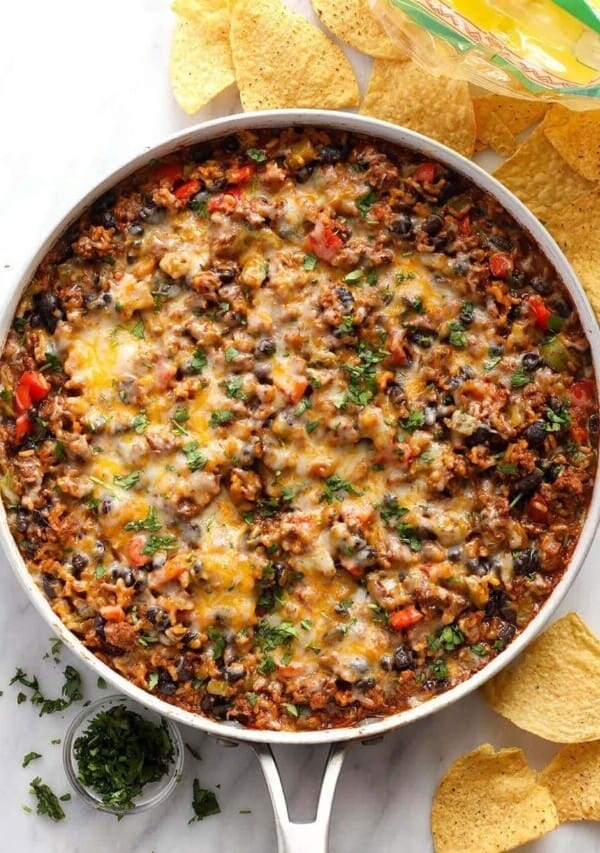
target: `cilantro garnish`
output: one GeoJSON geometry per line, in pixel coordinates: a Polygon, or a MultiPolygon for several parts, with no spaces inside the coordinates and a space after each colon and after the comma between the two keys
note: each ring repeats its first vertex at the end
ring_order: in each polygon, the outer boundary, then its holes
{"type": "Polygon", "coordinates": [[[184,456],[185,456],[188,469],[193,472],[196,471],[201,470],[207,465],[207,459],[200,451],[200,447],[198,441],[193,441],[181,447],[184,456]]]}
{"type": "Polygon", "coordinates": [[[115,475],[114,480],[114,484],[126,490],[129,490],[139,482],[141,474],[140,470],[135,470],[126,475],[115,475]]]}
{"type": "Polygon", "coordinates": [[[65,812],[61,806],[58,798],[47,784],[43,783],[41,777],[37,777],[31,781],[30,793],[36,797],[37,801],[37,806],[36,813],[39,815],[46,815],[56,823],[65,818],[65,812]]]}
{"type": "Polygon", "coordinates": [[[267,158],[267,154],[264,150],[255,148],[249,148],[246,152],[247,156],[254,161],[258,163],[264,162],[267,158]]]}
{"type": "Polygon", "coordinates": [[[320,501],[331,504],[335,500],[342,500],[347,495],[361,496],[363,493],[355,488],[350,482],[339,475],[332,475],[326,479],[323,490],[320,497],[320,501]]]}
{"type": "Polygon", "coordinates": [[[192,807],[195,815],[187,823],[191,823],[202,820],[207,817],[220,813],[220,809],[215,793],[209,790],[201,788],[198,778],[193,780],[193,790],[192,807]]]}
{"type": "Polygon", "coordinates": [[[232,399],[238,399],[243,401],[247,399],[247,394],[242,390],[243,378],[244,377],[240,376],[227,381],[220,382],[221,387],[225,390],[226,396],[232,399]]]}
{"type": "Polygon", "coordinates": [[[317,257],[313,254],[310,253],[305,255],[303,262],[303,267],[305,271],[312,271],[316,268],[317,262],[317,257]]]}
{"type": "Polygon", "coordinates": [[[155,534],[151,534],[147,538],[143,548],[142,553],[147,556],[153,556],[159,550],[174,550],[177,546],[176,536],[170,535],[159,536],[155,534]]]}
{"type": "Polygon", "coordinates": [[[162,525],[156,514],[156,511],[154,507],[149,507],[146,518],[136,521],[127,522],[124,527],[125,530],[139,531],[143,530],[154,531],[158,531],[162,525]]]}
{"type": "Polygon", "coordinates": [[[356,201],[356,206],[361,217],[365,218],[372,207],[378,199],[377,193],[370,189],[369,191],[358,197],[356,201]]]}
{"type": "Polygon", "coordinates": [[[205,353],[202,349],[199,348],[194,351],[189,367],[190,372],[195,375],[200,374],[207,363],[207,357],[205,353]]]}
{"type": "Polygon", "coordinates": [[[141,414],[135,417],[132,421],[132,427],[137,434],[142,434],[146,430],[149,425],[149,420],[145,412],[142,412],[141,414]]]}
{"type": "Polygon", "coordinates": [[[404,429],[411,432],[421,427],[425,424],[425,417],[423,413],[417,410],[409,411],[408,417],[400,421],[400,426],[404,429]]]}
{"type": "Polygon", "coordinates": [[[214,427],[226,424],[233,420],[235,416],[233,412],[229,410],[216,410],[211,413],[209,420],[209,426],[214,427]]]}

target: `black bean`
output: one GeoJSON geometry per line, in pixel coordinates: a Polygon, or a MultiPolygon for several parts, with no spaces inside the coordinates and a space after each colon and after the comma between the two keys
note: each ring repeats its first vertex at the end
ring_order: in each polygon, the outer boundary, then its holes
{"type": "Polygon", "coordinates": [[[406,645],[401,645],[395,648],[393,662],[394,668],[398,671],[403,671],[412,667],[413,663],[413,657],[411,649],[406,645]]]}
{"type": "Polygon", "coordinates": [[[544,443],[546,436],[546,432],[543,420],[537,420],[528,426],[524,434],[529,446],[535,448],[540,448],[544,443]]]}
{"type": "Polygon", "coordinates": [[[313,172],[314,168],[314,164],[309,164],[305,165],[296,171],[294,176],[297,183],[302,184],[307,182],[311,176],[313,172]]]}
{"type": "Polygon", "coordinates": [[[212,694],[205,693],[202,697],[200,705],[201,710],[204,714],[219,718],[225,717],[229,708],[229,702],[224,697],[210,695],[212,694]]]}
{"type": "Polygon", "coordinates": [[[409,236],[412,232],[413,228],[411,218],[405,214],[401,214],[390,223],[389,228],[394,234],[405,237],[409,236]]]}
{"type": "Polygon", "coordinates": [[[588,422],[588,429],[590,433],[595,435],[599,432],[600,426],[600,417],[596,412],[589,417],[588,422]]]}
{"type": "Polygon", "coordinates": [[[513,488],[515,493],[526,494],[530,493],[536,490],[541,483],[543,478],[542,473],[538,471],[535,471],[528,474],[516,482],[513,488]]]}
{"type": "Polygon", "coordinates": [[[461,546],[452,546],[447,549],[447,559],[451,562],[456,562],[460,559],[462,552],[461,546]]]}
{"type": "Polygon", "coordinates": [[[343,308],[345,312],[349,312],[353,309],[355,302],[354,298],[351,292],[346,288],[342,287],[338,287],[335,291],[338,298],[341,303],[343,308]]]}
{"type": "Polygon", "coordinates": [[[42,576],[42,586],[45,593],[48,599],[54,599],[57,594],[55,587],[57,580],[54,576],[43,573],[42,576]]]}
{"type": "Polygon", "coordinates": [[[227,284],[233,282],[238,276],[240,271],[238,264],[234,261],[222,261],[214,266],[214,270],[222,283],[227,284]]]}
{"type": "Polygon", "coordinates": [[[225,669],[225,674],[226,680],[230,682],[234,682],[239,680],[245,677],[245,668],[241,662],[235,662],[228,665],[225,669]]]}
{"type": "Polygon", "coordinates": [[[105,211],[101,214],[100,221],[102,226],[106,228],[116,228],[116,221],[114,216],[111,211],[105,211]]]}
{"type": "Polygon", "coordinates": [[[194,679],[195,675],[192,662],[186,659],[186,658],[183,654],[175,659],[175,664],[177,671],[179,682],[188,682],[194,679]]]}
{"type": "Polygon", "coordinates": [[[191,149],[191,158],[193,162],[198,163],[204,163],[211,156],[212,152],[212,146],[208,143],[200,143],[191,149]]]}
{"type": "Polygon", "coordinates": [[[207,179],[205,183],[207,189],[209,193],[217,193],[222,191],[227,185],[227,179],[223,176],[224,177],[217,178],[213,180],[207,179]]]}
{"type": "Polygon", "coordinates": [[[223,139],[222,144],[223,148],[226,153],[232,154],[237,152],[240,148],[240,142],[237,136],[232,134],[223,139]]]}
{"type": "Polygon", "coordinates": [[[485,612],[486,617],[489,618],[500,615],[501,611],[507,606],[509,600],[506,594],[503,590],[496,588],[492,588],[489,593],[488,601],[486,605],[485,612]]]}
{"type": "Polygon", "coordinates": [[[498,235],[493,235],[489,237],[489,242],[498,249],[504,252],[511,252],[514,247],[512,241],[504,236],[498,235]]]}
{"type": "Polygon", "coordinates": [[[201,190],[192,196],[188,202],[188,208],[193,210],[205,205],[209,198],[209,193],[205,190],[201,190]]]}
{"type": "Polygon", "coordinates": [[[158,675],[157,690],[164,695],[171,695],[177,690],[177,686],[167,669],[162,668],[158,668],[158,675]]]}
{"type": "Polygon", "coordinates": [[[553,304],[553,308],[558,315],[563,318],[567,318],[571,315],[572,311],[572,306],[567,300],[560,297],[556,297],[553,304]]]}
{"type": "Polygon", "coordinates": [[[100,639],[104,642],[106,641],[104,628],[106,623],[103,617],[98,614],[94,619],[94,628],[95,632],[100,639]]]}
{"type": "Polygon", "coordinates": [[[423,348],[430,348],[436,336],[436,331],[425,328],[416,326],[409,325],[405,327],[408,340],[412,343],[423,348]]]}
{"type": "Polygon", "coordinates": [[[114,501],[110,496],[104,496],[100,504],[100,513],[106,515],[110,513],[112,509],[114,501]]]}
{"type": "Polygon", "coordinates": [[[394,667],[394,661],[392,655],[387,654],[382,656],[380,660],[380,664],[383,670],[387,672],[391,672],[394,667]]]}
{"type": "Polygon", "coordinates": [[[49,291],[42,291],[34,294],[32,302],[33,309],[32,320],[32,325],[41,325],[52,335],[55,331],[59,320],[65,316],[60,301],[54,294],[49,291]]]}
{"type": "Polygon", "coordinates": [[[254,365],[253,371],[257,379],[263,384],[272,384],[272,368],[270,363],[266,362],[259,362],[254,365]]]}
{"type": "Polygon", "coordinates": [[[160,630],[166,630],[170,625],[170,619],[168,613],[161,607],[153,605],[147,608],[146,615],[147,619],[160,630]]]}
{"type": "Polygon", "coordinates": [[[531,279],[530,283],[532,288],[541,295],[546,295],[550,293],[552,289],[552,283],[546,280],[539,276],[536,276],[531,279]]]}
{"type": "Polygon", "coordinates": [[[501,356],[504,352],[504,345],[499,343],[492,343],[488,349],[488,353],[490,357],[494,357],[501,356]]]}
{"type": "Polygon", "coordinates": [[[29,519],[27,511],[22,508],[19,508],[16,513],[16,526],[18,531],[22,533],[26,532],[29,523],[29,519]]]}
{"type": "Polygon", "coordinates": [[[109,209],[107,208],[113,207],[116,201],[116,194],[114,190],[110,190],[98,199],[96,201],[93,206],[94,211],[100,213],[109,209]]]}
{"type": "Polygon", "coordinates": [[[538,571],[540,564],[538,551],[533,548],[520,549],[512,552],[514,571],[518,574],[525,575],[533,572],[538,571]]]}
{"type": "Polygon", "coordinates": [[[473,315],[472,310],[466,309],[468,310],[462,309],[458,317],[459,322],[464,326],[469,326],[473,321],[473,315]]]}
{"type": "Polygon", "coordinates": [[[470,446],[481,444],[485,444],[489,446],[492,451],[499,451],[504,449],[508,442],[498,431],[484,424],[476,428],[472,434],[467,439],[467,444],[470,446]]]}
{"type": "Polygon", "coordinates": [[[132,572],[133,580],[134,580],[133,587],[137,594],[144,592],[148,585],[148,578],[147,573],[140,569],[137,569],[132,572]]]}
{"type": "Polygon", "coordinates": [[[399,383],[396,382],[389,385],[387,389],[388,397],[392,405],[398,406],[404,402],[406,398],[403,386],[399,383]]]}
{"type": "Polygon", "coordinates": [[[522,356],[521,361],[522,366],[525,371],[529,372],[533,372],[539,368],[542,364],[542,360],[538,353],[532,352],[527,352],[522,356]]]}
{"type": "Polygon", "coordinates": [[[321,163],[328,164],[333,164],[339,162],[343,157],[343,152],[338,146],[330,145],[326,145],[321,148],[320,155],[321,163]]]}
{"type": "Polygon", "coordinates": [[[511,642],[516,633],[516,626],[508,622],[503,622],[498,632],[497,639],[501,641],[505,645],[511,642]]]}
{"type": "Polygon", "coordinates": [[[85,554],[79,553],[75,553],[72,558],[72,564],[73,568],[76,573],[80,573],[88,564],[89,560],[85,554]]]}
{"type": "Polygon", "coordinates": [[[267,337],[259,340],[256,346],[254,351],[256,356],[270,356],[274,354],[276,350],[276,344],[274,339],[267,337]]]}
{"type": "Polygon", "coordinates": [[[490,565],[488,559],[484,557],[476,557],[470,558],[466,561],[466,567],[470,574],[473,574],[479,577],[485,576],[490,571],[490,565]]]}
{"type": "Polygon", "coordinates": [[[141,236],[144,232],[144,225],[140,222],[136,220],[128,227],[128,233],[133,236],[141,236]]]}
{"type": "Polygon", "coordinates": [[[434,236],[438,234],[443,227],[444,223],[442,218],[436,214],[432,214],[427,217],[422,224],[421,227],[424,232],[430,236],[434,236]]]}
{"type": "Polygon", "coordinates": [[[143,206],[138,217],[149,224],[157,224],[163,221],[167,214],[167,209],[164,207],[158,206],[153,202],[149,202],[143,206]]]}

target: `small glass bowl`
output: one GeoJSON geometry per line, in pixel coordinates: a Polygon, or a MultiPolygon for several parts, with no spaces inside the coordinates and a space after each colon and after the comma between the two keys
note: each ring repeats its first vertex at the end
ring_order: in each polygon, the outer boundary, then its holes
{"type": "Polygon", "coordinates": [[[165,801],[173,792],[182,775],[184,760],[184,746],[181,734],[173,723],[154,712],[122,695],[112,695],[95,702],[83,709],[70,725],[65,737],[63,747],[63,761],[66,774],[71,785],[81,799],[98,810],[121,816],[142,812],[165,801]],[[106,711],[117,705],[124,705],[128,710],[136,713],[155,724],[165,723],[168,735],[173,746],[174,756],[167,772],[160,780],[145,785],[140,795],[133,799],[134,808],[122,809],[103,803],[100,795],[83,784],[78,777],[78,767],[74,752],[74,743],[84,731],[89,721],[101,711],[106,711]]]}

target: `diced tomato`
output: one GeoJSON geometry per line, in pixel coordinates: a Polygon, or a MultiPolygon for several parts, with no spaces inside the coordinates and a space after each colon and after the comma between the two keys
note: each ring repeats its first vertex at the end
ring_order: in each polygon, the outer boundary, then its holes
{"type": "Polygon", "coordinates": [[[548,506],[546,501],[537,491],[530,499],[527,505],[527,514],[534,522],[541,523],[545,523],[548,518],[548,506]]]}
{"type": "Polygon", "coordinates": [[[551,316],[551,311],[546,305],[543,299],[538,294],[534,294],[527,296],[527,303],[538,327],[544,331],[547,331],[548,325],[548,321],[551,316]]]}
{"type": "Polygon", "coordinates": [[[158,386],[161,390],[165,390],[169,387],[177,372],[176,366],[171,362],[161,358],[157,365],[157,382],[158,386]]]}
{"type": "Polygon", "coordinates": [[[506,279],[514,271],[514,262],[512,258],[508,253],[498,252],[491,255],[489,259],[489,264],[492,275],[497,278],[506,279]]]}
{"type": "Polygon", "coordinates": [[[437,171],[437,167],[435,163],[425,162],[417,168],[413,176],[416,181],[423,183],[432,183],[435,179],[437,171]]]}
{"type": "Polygon", "coordinates": [[[151,179],[157,182],[164,180],[167,180],[172,186],[183,177],[183,165],[180,163],[163,163],[153,168],[151,172],[151,179]]]}
{"type": "Polygon", "coordinates": [[[411,605],[394,612],[390,617],[389,622],[390,627],[394,630],[405,630],[421,621],[424,615],[413,606],[411,605]]]}
{"type": "Polygon", "coordinates": [[[15,439],[19,442],[31,433],[33,426],[32,420],[26,412],[18,416],[15,423],[15,439]]]}
{"type": "Polygon", "coordinates": [[[18,413],[22,413],[27,412],[32,406],[32,402],[29,388],[24,385],[19,384],[15,390],[15,407],[18,413]]]}
{"type": "Polygon", "coordinates": [[[130,539],[126,547],[126,553],[129,563],[135,567],[140,567],[149,562],[149,557],[143,554],[143,550],[146,544],[146,536],[142,533],[138,533],[130,539]]]}
{"type": "Polygon", "coordinates": [[[250,164],[246,165],[232,168],[227,172],[228,183],[233,184],[241,184],[248,183],[252,178],[256,168],[250,164]]]}
{"type": "Polygon", "coordinates": [[[357,579],[363,577],[364,570],[350,557],[343,557],[339,560],[344,569],[353,577],[357,579]]]}
{"type": "Polygon", "coordinates": [[[569,389],[569,398],[573,409],[581,410],[584,412],[591,412],[594,408],[594,393],[595,387],[592,380],[585,379],[576,381],[569,389]]]}
{"type": "Polygon", "coordinates": [[[458,231],[461,236],[470,236],[472,233],[472,225],[470,216],[467,214],[460,219],[458,225],[458,231]]]}
{"type": "Polygon", "coordinates": [[[331,223],[322,220],[318,220],[314,227],[313,231],[308,234],[306,238],[306,245],[308,250],[327,263],[331,263],[344,244],[342,239],[334,230],[331,223]]]}
{"type": "Polygon", "coordinates": [[[407,354],[403,342],[403,335],[396,330],[390,335],[388,346],[390,354],[386,361],[386,363],[392,366],[400,367],[406,364],[407,360],[407,354]]]}
{"type": "Polygon", "coordinates": [[[151,576],[150,585],[153,587],[158,587],[177,579],[185,572],[187,567],[182,561],[175,559],[168,561],[163,567],[154,571],[151,576]]]}
{"type": "Polygon", "coordinates": [[[217,211],[232,212],[236,207],[238,198],[241,194],[241,187],[232,187],[225,193],[221,193],[211,196],[207,203],[207,209],[209,213],[217,211]]]}
{"type": "Polygon", "coordinates": [[[302,398],[309,384],[309,380],[303,376],[284,374],[279,374],[274,377],[274,383],[285,395],[292,404],[298,403],[302,398]]]}
{"type": "Polygon", "coordinates": [[[119,605],[106,605],[101,607],[99,611],[103,619],[110,622],[119,622],[124,621],[126,617],[123,608],[119,605]]]}
{"type": "Polygon", "coordinates": [[[18,412],[22,413],[28,411],[34,403],[39,402],[46,397],[50,389],[50,385],[42,373],[38,371],[27,371],[22,374],[15,390],[15,406],[18,412]]]}
{"type": "Polygon", "coordinates": [[[187,201],[198,192],[201,190],[202,184],[197,180],[188,180],[175,189],[174,194],[178,200],[187,201]]]}

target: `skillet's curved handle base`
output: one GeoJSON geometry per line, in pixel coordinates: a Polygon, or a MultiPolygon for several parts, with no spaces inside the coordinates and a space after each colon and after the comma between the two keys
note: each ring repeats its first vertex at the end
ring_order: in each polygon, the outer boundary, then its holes
{"type": "Polygon", "coordinates": [[[290,820],[286,798],[275,757],[270,746],[266,744],[251,744],[261,765],[274,811],[279,853],[327,853],[330,817],[337,781],[344,761],[346,749],[345,744],[334,744],[329,751],[322,777],[315,819],[307,822],[294,822],[290,820]]]}

